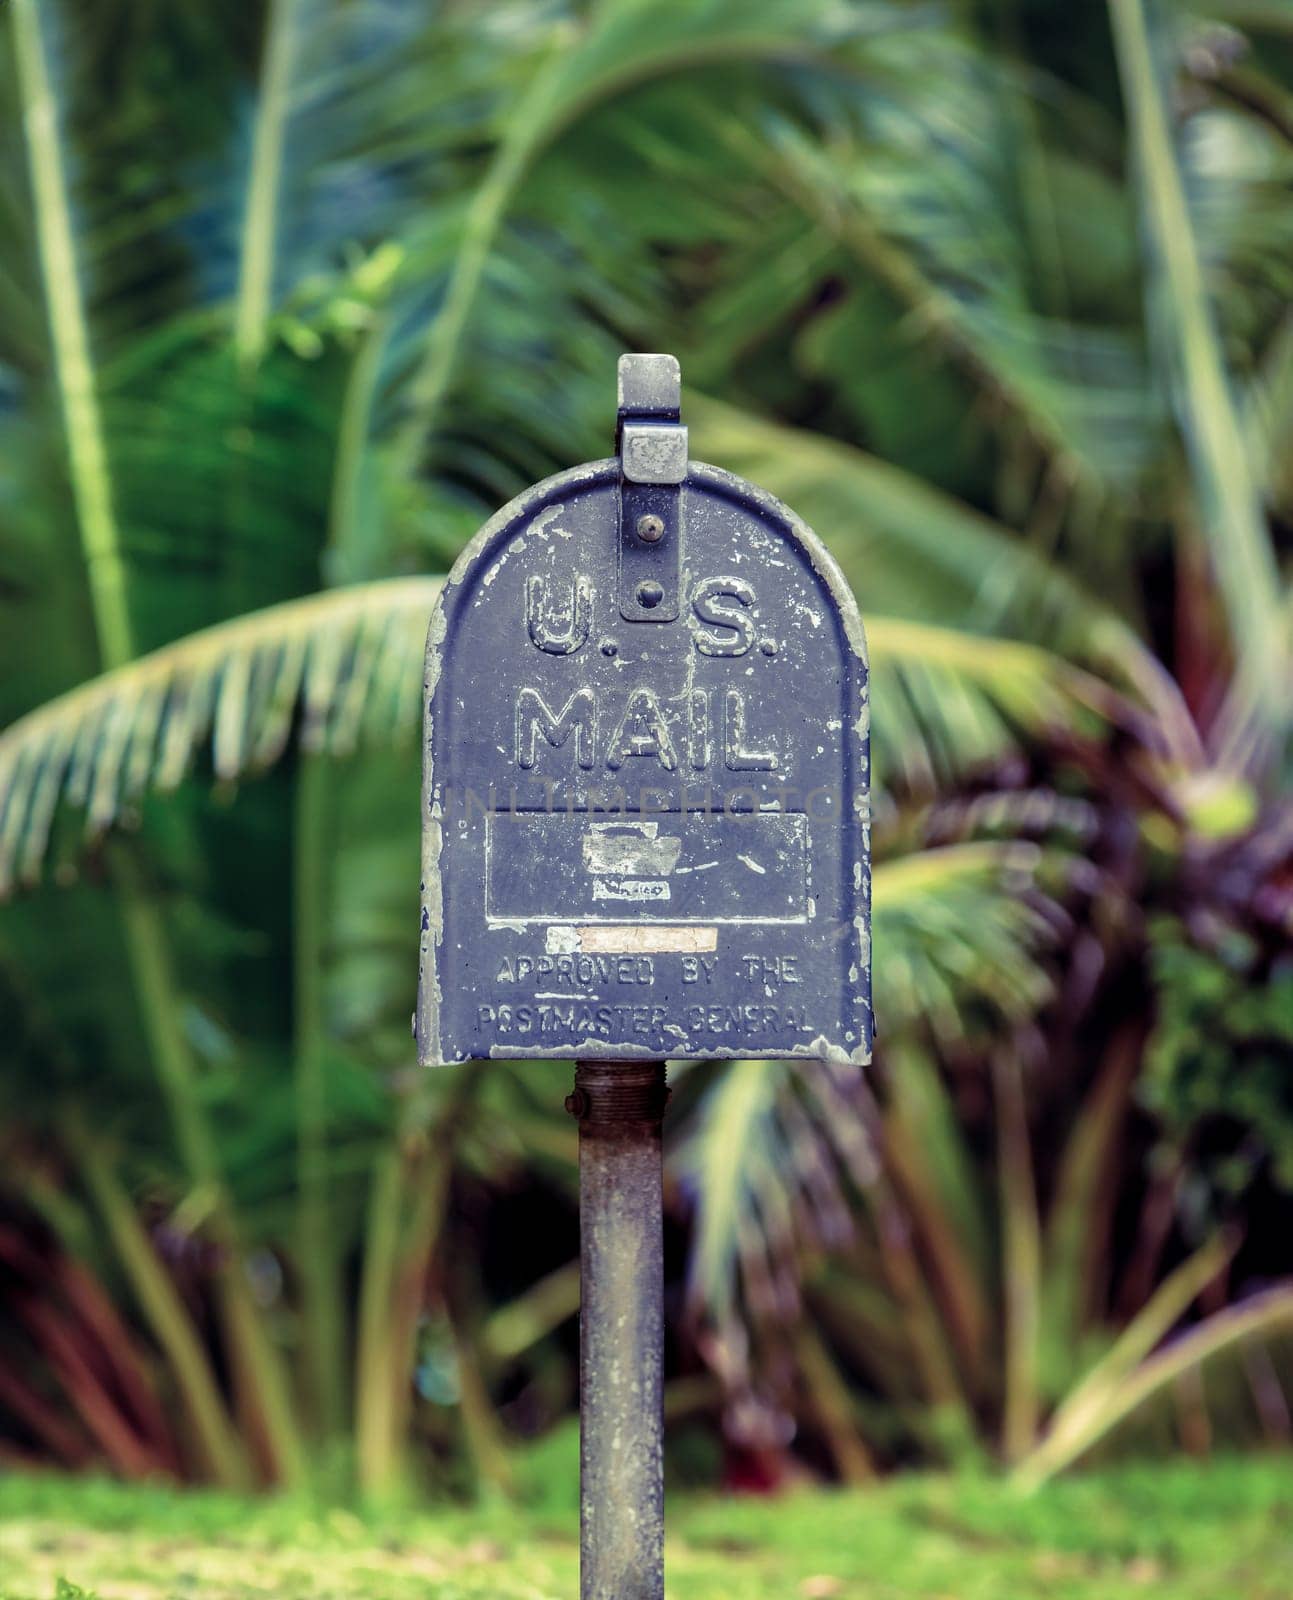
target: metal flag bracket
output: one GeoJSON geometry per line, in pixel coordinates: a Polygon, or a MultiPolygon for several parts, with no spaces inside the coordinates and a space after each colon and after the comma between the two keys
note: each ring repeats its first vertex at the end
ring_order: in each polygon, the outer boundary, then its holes
{"type": "Polygon", "coordinates": [[[683,484],[688,468],[688,430],[680,421],[681,390],[680,363],[669,354],[625,354],[619,359],[616,447],[620,465],[620,525],[618,582],[619,612],[627,622],[671,623],[678,619],[683,527],[683,484]]]}

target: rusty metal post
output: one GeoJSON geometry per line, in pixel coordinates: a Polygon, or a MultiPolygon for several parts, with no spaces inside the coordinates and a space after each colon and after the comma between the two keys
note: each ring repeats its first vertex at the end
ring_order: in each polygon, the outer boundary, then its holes
{"type": "Polygon", "coordinates": [[[576,1062],[575,1090],[566,1103],[580,1126],[581,1274],[580,1357],[581,1468],[581,1600],[663,1600],[663,1338],[662,1117],[668,1096],[665,1062],[581,1061],[576,1062]]]}

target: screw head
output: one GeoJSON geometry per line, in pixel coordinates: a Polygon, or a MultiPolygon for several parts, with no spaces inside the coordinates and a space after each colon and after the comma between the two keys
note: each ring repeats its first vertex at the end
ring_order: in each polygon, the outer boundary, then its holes
{"type": "Polygon", "coordinates": [[[661,517],[655,514],[645,514],[637,519],[636,530],[638,536],[644,543],[652,544],[660,541],[665,531],[665,525],[661,517]]]}
{"type": "Polygon", "coordinates": [[[653,609],[660,604],[664,597],[664,591],[660,584],[653,582],[644,582],[639,585],[636,596],[639,605],[644,609],[653,609]]]}

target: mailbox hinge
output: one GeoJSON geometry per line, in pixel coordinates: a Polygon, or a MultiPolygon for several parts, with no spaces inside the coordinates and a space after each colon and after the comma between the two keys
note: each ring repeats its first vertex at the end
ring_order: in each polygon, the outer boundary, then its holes
{"type": "Polygon", "coordinates": [[[675,357],[665,354],[625,354],[619,358],[616,450],[620,460],[619,609],[623,619],[640,622],[676,621],[680,608],[681,545],[683,533],[682,486],[687,474],[688,450],[687,428],[680,422],[680,366],[675,357]]]}

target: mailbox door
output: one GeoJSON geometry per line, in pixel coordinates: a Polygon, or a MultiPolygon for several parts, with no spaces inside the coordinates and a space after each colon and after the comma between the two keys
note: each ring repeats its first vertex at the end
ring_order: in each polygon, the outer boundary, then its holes
{"type": "Polygon", "coordinates": [[[670,536],[653,567],[650,489],[637,484],[630,510],[619,457],[550,477],[510,503],[482,529],[452,571],[432,621],[428,643],[419,1058],[430,1065],[487,1057],[713,1058],[794,1056],[867,1060],[871,1046],[868,713],[865,642],[856,606],[834,562],[813,534],[777,500],[723,470],[690,461],[666,516],[670,536]]]}

